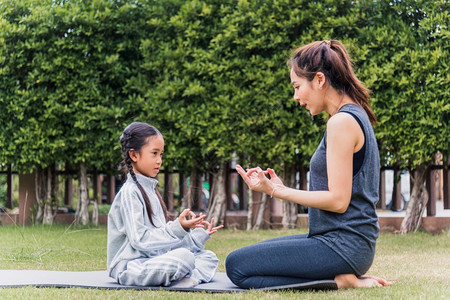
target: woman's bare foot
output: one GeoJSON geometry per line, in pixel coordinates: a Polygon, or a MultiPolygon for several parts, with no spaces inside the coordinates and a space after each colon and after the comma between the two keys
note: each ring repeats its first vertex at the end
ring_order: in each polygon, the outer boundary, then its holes
{"type": "Polygon", "coordinates": [[[339,289],[352,288],[375,287],[388,286],[392,284],[384,279],[373,276],[362,276],[359,278],[352,274],[342,274],[336,276],[335,279],[339,289]]]}

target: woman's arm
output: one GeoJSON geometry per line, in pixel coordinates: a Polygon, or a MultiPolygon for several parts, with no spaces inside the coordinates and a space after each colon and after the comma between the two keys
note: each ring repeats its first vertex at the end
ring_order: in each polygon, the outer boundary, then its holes
{"type": "Polygon", "coordinates": [[[265,171],[259,168],[255,168],[251,169],[246,172],[240,166],[236,168],[238,172],[243,178],[252,190],[264,192],[277,198],[286,200],[303,205],[324,210],[340,213],[345,213],[350,202],[352,187],[353,153],[357,152],[362,146],[364,142],[364,135],[359,125],[353,117],[344,113],[338,113],[329,120],[327,124],[327,152],[326,156],[327,162],[328,191],[305,191],[289,188],[282,185],[281,181],[272,169],[265,171]],[[264,175],[269,174],[270,180],[264,175]]]}

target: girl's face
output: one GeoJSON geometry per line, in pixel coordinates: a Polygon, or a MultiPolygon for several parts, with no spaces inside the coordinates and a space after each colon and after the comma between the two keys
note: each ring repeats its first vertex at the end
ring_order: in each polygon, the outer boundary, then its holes
{"type": "Polygon", "coordinates": [[[308,81],[305,77],[300,77],[291,69],[290,76],[292,84],[294,88],[294,100],[298,102],[301,106],[305,106],[306,109],[310,111],[311,115],[316,115],[324,110],[324,105],[322,89],[323,83],[321,83],[319,77],[319,73],[312,81],[308,81]]]}
{"type": "Polygon", "coordinates": [[[156,135],[147,139],[147,143],[141,148],[140,153],[133,150],[130,151],[130,156],[133,162],[132,164],[135,173],[141,174],[148,177],[155,177],[159,173],[160,167],[162,163],[162,158],[164,150],[164,138],[160,135],[156,135]]]}

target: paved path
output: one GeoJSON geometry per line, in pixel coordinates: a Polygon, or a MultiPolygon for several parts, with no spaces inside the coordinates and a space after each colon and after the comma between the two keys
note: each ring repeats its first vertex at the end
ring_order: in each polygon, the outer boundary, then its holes
{"type": "MultiPolygon", "coordinates": [[[[434,217],[450,217],[450,209],[444,209],[443,202],[444,201],[437,201],[436,204],[436,216],[434,217]]],[[[404,217],[405,215],[405,211],[396,212],[389,210],[377,210],[377,213],[379,217],[404,217]]],[[[427,215],[426,210],[425,208],[424,217],[428,216],[427,215]]]]}

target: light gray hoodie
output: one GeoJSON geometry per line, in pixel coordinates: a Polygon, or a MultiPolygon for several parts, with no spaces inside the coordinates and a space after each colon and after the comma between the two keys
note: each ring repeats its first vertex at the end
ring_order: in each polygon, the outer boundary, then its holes
{"type": "MultiPolygon", "coordinates": [[[[187,231],[182,227],[178,219],[166,223],[163,211],[158,198],[155,192],[155,188],[158,182],[156,179],[136,174],[138,182],[142,185],[150,200],[154,215],[152,217],[154,226],[150,223],[142,195],[138,187],[132,178],[128,173],[127,180],[117,194],[111,207],[108,217],[107,252],[107,265],[110,276],[116,278],[119,273],[125,270],[128,262],[132,260],[146,258],[153,258],[178,248],[185,248],[195,253],[203,250],[205,242],[210,238],[209,234],[203,229],[199,228],[187,231]]],[[[214,274],[217,266],[212,270],[214,274]]]]}

